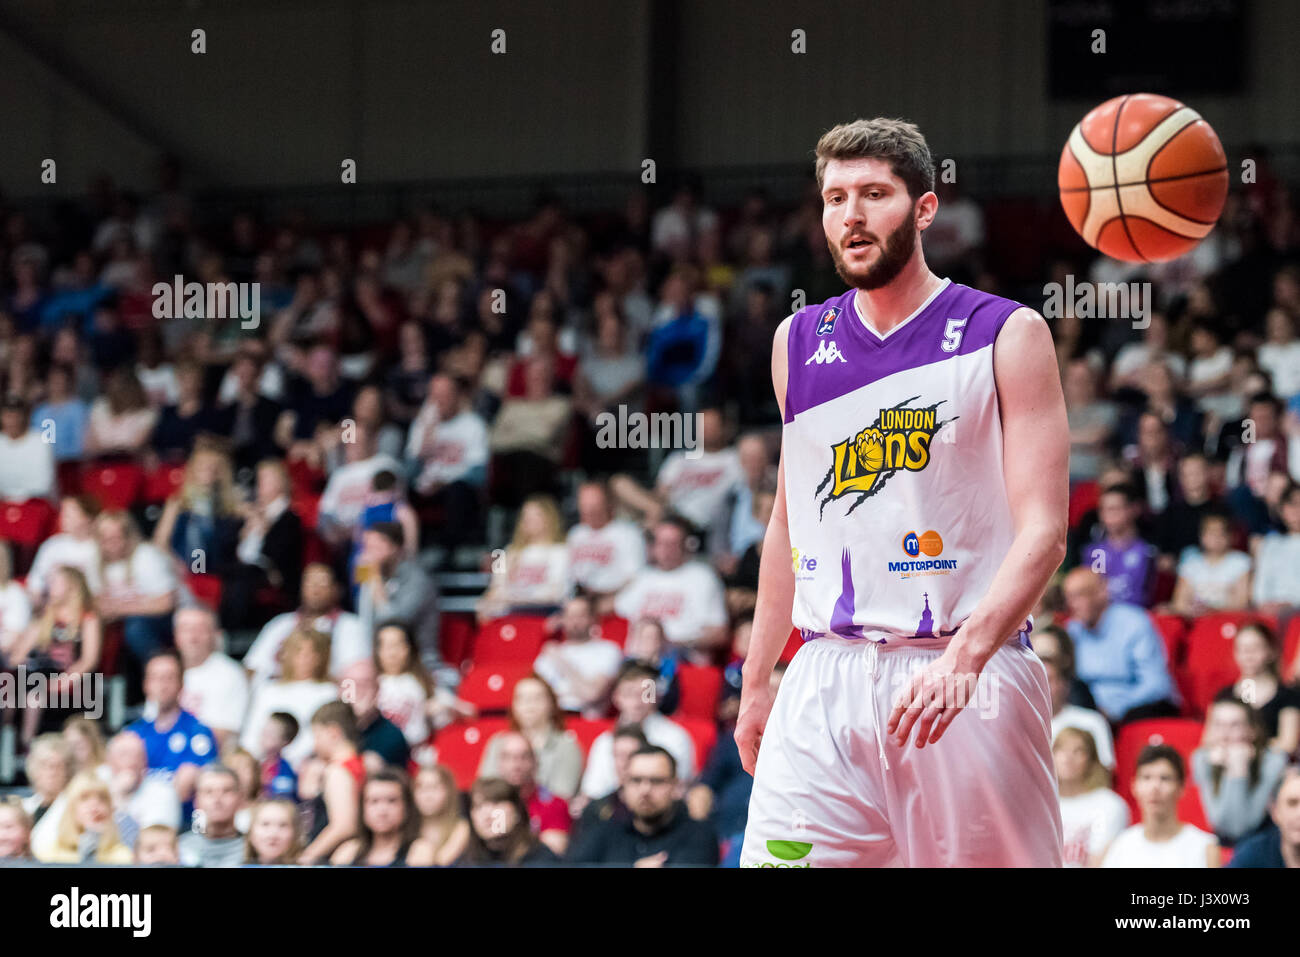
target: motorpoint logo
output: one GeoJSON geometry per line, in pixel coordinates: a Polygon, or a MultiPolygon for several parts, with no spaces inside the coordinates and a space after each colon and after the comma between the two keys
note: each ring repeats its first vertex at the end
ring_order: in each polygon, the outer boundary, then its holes
{"type": "Polygon", "coordinates": [[[923,553],[931,558],[937,556],[943,552],[943,540],[937,531],[930,530],[919,535],[914,531],[910,531],[902,538],[902,550],[910,557],[914,558],[923,553]]]}

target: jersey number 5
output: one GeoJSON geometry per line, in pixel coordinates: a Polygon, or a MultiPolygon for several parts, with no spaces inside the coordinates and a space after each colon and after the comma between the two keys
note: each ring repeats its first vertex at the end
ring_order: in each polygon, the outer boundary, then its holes
{"type": "Polygon", "coordinates": [[[947,322],[941,347],[946,352],[956,352],[960,345],[964,329],[968,319],[950,319],[947,322]]]}

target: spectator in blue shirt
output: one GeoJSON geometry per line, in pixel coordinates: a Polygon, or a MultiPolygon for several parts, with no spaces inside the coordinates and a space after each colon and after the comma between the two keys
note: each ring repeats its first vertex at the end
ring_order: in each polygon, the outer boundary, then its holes
{"type": "Polygon", "coordinates": [[[89,413],[89,405],[74,392],[75,382],[74,371],[67,366],[56,364],[51,366],[47,378],[47,395],[45,400],[32,411],[31,425],[33,429],[43,433],[51,426],[54,439],[52,446],[55,460],[59,462],[79,460],[83,457],[84,439],[89,413]]]}
{"type": "Polygon", "coordinates": [[[1179,712],[1179,697],[1170,675],[1163,642],[1147,612],[1136,605],[1110,601],[1105,580],[1088,568],[1076,568],[1065,578],[1064,593],[1071,617],[1067,630],[1074,644],[1076,673],[1087,685],[1100,710],[1114,723],[1124,723],[1142,718],[1176,716],[1179,712]]]}
{"type": "Polygon", "coordinates": [[[1228,866],[1235,868],[1300,868],[1300,766],[1290,765],[1284,771],[1274,789],[1270,805],[1270,814],[1274,826],[1267,828],[1238,845],[1228,866]]]}

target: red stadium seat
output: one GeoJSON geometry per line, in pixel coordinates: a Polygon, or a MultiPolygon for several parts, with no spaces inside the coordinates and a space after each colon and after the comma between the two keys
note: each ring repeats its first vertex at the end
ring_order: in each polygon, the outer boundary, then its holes
{"type": "Polygon", "coordinates": [[[440,619],[439,638],[440,652],[444,661],[453,666],[459,667],[470,658],[474,641],[475,625],[473,615],[462,613],[444,612],[440,619]]]}
{"type": "Polygon", "coordinates": [[[799,649],[804,643],[799,628],[793,628],[779,659],[781,663],[788,664],[793,658],[799,649]]]}
{"type": "Polygon", "coordinates": [[[145,476],[141,497],[144,504],[161,504],[179,491],[184,482],[185,468],[184,464],[161,464],[145,476]]]}
{"type": "Polygon", "coordinates": [[[464,700],[473,703],[482,713],[504,712],[509,709],[515,683],[532,672],[532,661],[497,661],[490,663],[476,663],[466,672],[456,693],[464,700]]]}
{"type": "Polygon", "coordinates": [[[1069,493],[1068,520],[1070,529],[1075,528],[1087,512],[1096,507],[1099,500],[1100,490],[1099,483],[1095,481],[1081,481],[1073,484],[1069,493]]]}
{"type": "Polygon", "coordinates": [[[1280,672],[1284,681],[1293,680],[1297,666],[1300,662],[1300,614],[1291,619],[1283,640],[1280,667],[1280,672]]]}
{"type": "Polygon", "coordinates": [[[305,530],[309,529],[314,530],[318,524],[320,494],[300,493],[295,492],[291,499],[291,509],[299,518],[305,530]]]}
{"type": "Polygon", "coordinates": [[[605,732],[613,729],[615,723],[614,719],[600,719],[566,718],[565,723],[566,732],[573,734],[582,751],[585,760],[595,739],[605,732]]]}
{"type": "Polygon", "coordinates": [[[213,610],[219,609],[222,591],[222,581],[220,577],[212,574],[190,574],[187,579],[187,583],[195,598],[213,610]]]}
{"type": "Polygon", "coordinates": [[[60,496],[65,497],[76,495],[81,492],[82,484],[81,476],[83,464],[79,461],[72,460],[57,463],[57,480],[60,496]]]}
{"type": "Polygon", "coordinates": [[[58,515],[48,501],[40,499],[31,499],[21,503],[0,503],[0,539],[22,546],[33,548],[40,545],[52,532],[58,515]]]}
{"type": "Polygon", "coordinates": [[[1178,668],[1182,665],[1185,653],[1185,641],[1189,628],[1187,620],[1181,616],[1173,614],[1151,613],[1153,622],[1163,638],[1170,668],[1178,668]]]}
{"type": "Polygon", "coordinates": [[[625,645],[630,625],[628,620],[616,615],[606,615],[601,618],[597,625],[597,637],[616,643],[621,647],[625,645]]]}
{"type": "Polygon", "coordinates": [[[479,631],[474,644],[473,658],[476,663],[518,662],[531,662],[535,660],[542,644],[547,639],[546,618],[539,616],[510,615],[487,622],[479,631]]]}
{"type": "Polygon", "coordinates": [[[1178,806],[1178,815],[1181,820],[1206,830],[1210,829],[1205,817],[1198,790],[1191,776],[1190,755],[1199,746],[1203,732],[1202,722],[1185,718],[1139,720],[1121,728],[1115,740],[1116,766],[1114,784],[1115,791],[1129,803],[1135,822],[1140,820],[1140,811],[1132,793],[1132,783],[1140,751],[1149,744],[1166,744],[1174,748],[1182,757],[1186,766],[1187,779],[1184,794],[1178,806]]]}
{"type": "Polygon", "coordinates": [[[108,465],[90,465],[82,473],[82,491],[96,498],[104,509],[128,509],[137,502],[144,485],[144,470],[134,462],[108,465]]]}
{"type": "Polygon", "coordinates": [[[1233,658],[1233,643],[1238,630],[1258,617],[1246,612],[1216,612],[1201,617],[1194,622],[1186,638],[1186,649],[1182,670],[1189,699],[1186,703],[1193,717],[1203,717],[1209,704],[1216,693],[1237,679],[1239,671],[1233,658]]]}
{"type": "Polygon", "coordinates": [[[707,719],[686,717],[674,715],[671,720],[680,725],[691,737],[695,747],[696,766],[695,770],[697,775],[705,766],[717,741],[718,729],[716,721],[711,718],[707,719]]]}
{"type": "Polygon", "coordinates": [[[471,786],[477,775],[484,748],[491,737],[508,726],[507,719],[498,717],[494,718],[488,717],[472,722],[456,722],[440,730],[433,738],[433,744],[437,754],[437,761],[451,769],[459,789],[464,790],[471,786]]]}
{"type": "Polygon", "coordinates": [[[723,669],[713,666],[699,666],[684,664],[677,671],[679,686],[679,703],[674,715],[674,720],[681,718],[697,718],[716,722],[718,700],[721,695],[723,680],[723,669]]]}

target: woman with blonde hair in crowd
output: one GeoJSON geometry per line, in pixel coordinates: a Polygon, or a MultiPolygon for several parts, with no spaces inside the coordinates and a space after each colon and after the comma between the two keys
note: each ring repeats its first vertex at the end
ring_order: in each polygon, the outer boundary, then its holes
{"type": "Polygon", "coordinates": [[[59,567],[49,576],[49,598],[39,619],[31,623],[9,652],[14,665],[25,664],[29,673],[40,673],[47,676],[48,689],[33,689],[29,694],[23,719],[22,738],[25,744],[30,742],[40,730],[53,730],[72,712],[89,708],[94,703],[86,699],[95,690],[82,680],[98,668],[102,644],[102,626],[84,575],[73,567],[59,567]],[[62,707],[64,701],[71,701],[74,707],[62,707]]]}
{"type": "Polygon", "coordinates": [[[309,628],[296,628],[285,640],[280,650],[281,675],[279,679],[261,685],[254,693],[240,739],[241,747],[260,759],[262,755],[262,728],[275,712],[285,712],[293,716],[300,728],[298,735],[284,748],[282,755],[295,770],[312,753],[314,745],[311,727],[312,717],[320,706],[338,699],[338,687],[328,676],[330,657],[330,636],[309,628]]]}
{"type": "Polygon", "coordinates": [[[449,865],[463,853],[469,841],[470,831],[469,822],[462,812],[459,792],[452,771],[446,765],[439,765],[420,767],[413,780],[413,798],[421,819],[420,836],[434,848],[434,864],[449,865]]]}
{"type": "Polygon", "coordinates": [[[31,859],[30,842],[31,820],[17,797],[7,797],[0,800],[0,862],[31,859]]]}
{"type": "MultiPolygon", "coordinates": [[[[29,598],[23,586],[12,579],[12,556],[8,542],[0,541],[0,664],[4,663],[13,645],[20,639],[31,620],[31,607],[29,598]]],[[[9,657],[9,661],[15,666],[20,663],[9,657]]]]}
{"type": "Polygon", "coordinates": [[[239,788],[239,805],[235,815],[235,828],[241,833],[247,834],[251,821],[251,809],[258,801],[261,791],[261,767],[257,759],[247,751],[237,746],[229,746],[223,751],[221,763],[232,770],[238,780],[239,788]]]}
{"type": "Polygon", "coordinates": [[[1060,728],[1053,743],[1053,753],[1056,769],[1064,836],[1064,867],[1097,867],[1109,843],[1130,824],[1130,811],[1125,801],[1110,788],[1110,774],[1100,760],[1095,739],[1090,732],[1071,726],[1060,728]]]}
{"type": "Polygon", "coordinates": [[[109,786],[93,772],[83,771],[75,776],[67,789],[66,800],[55,838],[50,846],[33,848],[37,858],[44,863],[79,863],[92,862],[116,864],[129,864],[133,862],[132,852],[121,841],[115,821],[109,786]]]}
{"type": "Polygon", "coordinates": [[[561,517],[555,501],[550,496],[534,495],[523,503],[511,543],[505,550],[502,568],[493,559],[491,584],[480,600],[477,614],[480,622],[512,613],[547,615],[556,612],[571,591],[569,559],[561,517]]]}
{"type": "Polygon", "coordinates": [[[245,842],[245,864],[266,866],[296,864],[303,847],[301,827],[297,808],[293,802],[282,798],[265,798],[254,803],[250,810],[245,842]]]}
{"type": "Polygon", "coordinates": [[[168,552],[187,570],[194,570],[195,556],[203,556],[202,572],[220,575],[234,559],[242,523],[242,505],[234,483],[231,459],[220,441],[209,437],[200,437],[185,466],[184,481],[178,492],[168,499],[152,537],[153,544],[162,551],[168,552]]]}
{"type": "Polygon", "coordinates": [[[62,725],[62,735],[69,747],[75,774],[84,771],[93,771],[107,780],[107,744],[99,723],[81,714],[76,714],[69,717],[62,725]]]}
{"type": "Polygon", "coordinates": [[[133,456],[144,453],[158,418],[158,411],[150,405],[145,390],[132,370],[127,367],[119,367],[109,374],[102,395],[93,402],[90,412],[84,446],[85,455],[89,459],[106,456],[133,456]]]}

